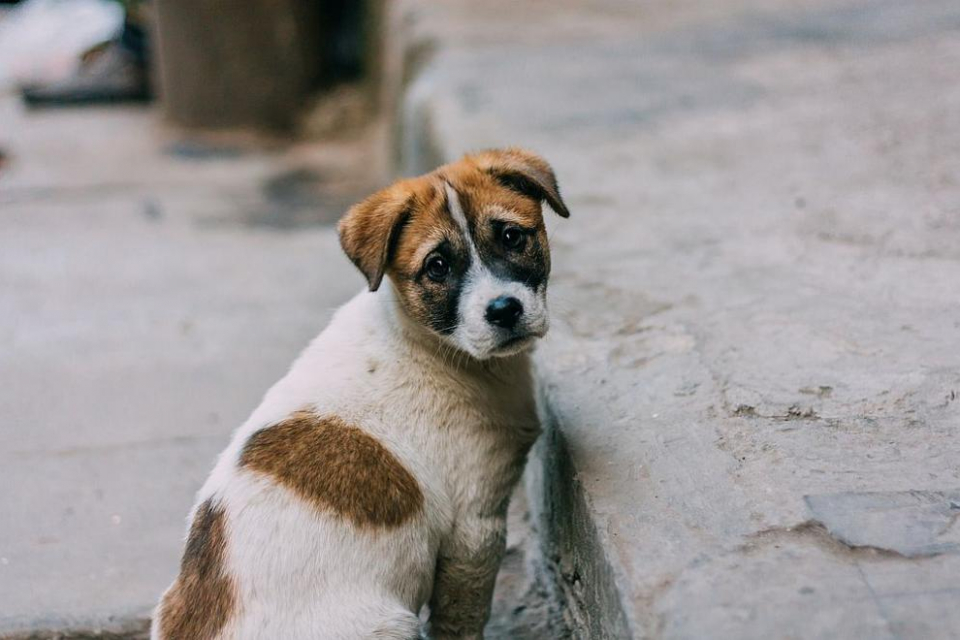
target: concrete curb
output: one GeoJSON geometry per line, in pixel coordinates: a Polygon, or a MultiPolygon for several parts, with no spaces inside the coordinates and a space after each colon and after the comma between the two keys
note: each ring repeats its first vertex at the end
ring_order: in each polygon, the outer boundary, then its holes
{"type": "Polygon", "coordinates": [[[615,571],[606,552],[605,542],[592,515],[592,506],[581,485],[559,425],[541,393],[542,420],[545,429],[528,464],[526,489],[541,548],[541,560],[544,572],[550,579],[552,595],[562,609],[567,627],[574,637],[597,638],[629,638],[634,637],[616,582],[615,571]]]}

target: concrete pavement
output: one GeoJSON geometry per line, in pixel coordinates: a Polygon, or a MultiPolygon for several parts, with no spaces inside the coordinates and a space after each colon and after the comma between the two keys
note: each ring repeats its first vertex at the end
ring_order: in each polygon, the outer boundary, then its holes
{"type": "Polygon", "coordinates": [[[627,3],[612,1],[589,3],[407,3],[393,26],[418,71],[399,99],[401,153],[410,174],[475,148],[517,143],[541,151],[554,165],[574,217],[550,222],[555,255],[552,287],[556,322],[537,359],[549,431],[534,462],[530,493],[558,593],[578,637],[695,638],[954,638],[960,635],[960,437],[960,7],[953,1],[864,1],[627,3]]]}

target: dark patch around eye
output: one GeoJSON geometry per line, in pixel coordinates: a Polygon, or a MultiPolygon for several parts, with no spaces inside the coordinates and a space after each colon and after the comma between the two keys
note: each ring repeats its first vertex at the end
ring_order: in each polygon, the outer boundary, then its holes
{"type": "Polygon", "coordinates": [[[536,230],[525,227],[514,222],[510,222],[494,219],[491,223],[496,238],[502,238],[504,231],[508,227],[515,229],[524,235],[528,239],[535,234],[536,230]]]}
{"type": "Polygon", "coordinates": [[[455,252],[449,240],[443,240],[427,253],[427,257],[422,263],[417,277],[422,278],[427,274],[430,257],[436,255],[440,255],[449,264],[452,272],[456,267],[455,252]]]}
{"type": "Polygon", "coordinates": [[[520,226],[513,222],[498,220],[491,220],[489,237],[485,237],[478,245],[478,250],[484,263],[496,277],[517,282],[536,290],[546,281],[549,273],[549,255],[544,249],[542,234],[536,230],[520,226]],[[524,234],[524,244],[514,249],[504,246],[501,239],[503,231],[508,225],[519,230],[524,234]]]}
{"type": "Polygon", "coordinates": [[[417,278],[421,306],[425,313],[423,320],[429,327],[438,333],[448,335],[455,331],[458,323],[458,306],[465,275],[469,268],[469,257],[460,255],[449,241],[445,239],[430,254],[440,254],[446,259],[450,267],[449,273],[442,282],[437,282],[429,278],[425,261],[417,278]]]}

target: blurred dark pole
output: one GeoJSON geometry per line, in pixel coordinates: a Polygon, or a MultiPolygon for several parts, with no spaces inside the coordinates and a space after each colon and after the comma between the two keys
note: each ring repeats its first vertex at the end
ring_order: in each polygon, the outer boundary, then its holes
{"type": "Polygon", "coordinates": [[[306,97],[323,87],[339,81],[355,79],[362,74],[365,60],[365,2],[345,0],[155,0],[158,64],[161,98],[166,115],[175,123],[192,127],[250,127],[283,130],[293,126],[306,97]]]}

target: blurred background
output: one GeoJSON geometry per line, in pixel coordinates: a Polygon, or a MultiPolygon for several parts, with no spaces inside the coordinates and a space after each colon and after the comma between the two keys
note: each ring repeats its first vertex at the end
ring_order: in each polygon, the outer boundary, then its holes
{"type": "Polygon", "coordinates": [[[530,146],[553,163],[573,216],[568,223],[551,220],[553,330],[536,355],[546,430],[511,508],[510,537],[488,638],[960,638],[960,249],[960,4],[955,0],[743,0],[491,2],[404,0],[4,0],[0,13],[0,638],[144,637],[150,610],[175,573],[191,500],[232,432],[336,308],[364,285],[339,248],[334,225],[347,207],[397,176],[425,171],[470,149],[511,144],[530,146]]]}

